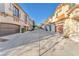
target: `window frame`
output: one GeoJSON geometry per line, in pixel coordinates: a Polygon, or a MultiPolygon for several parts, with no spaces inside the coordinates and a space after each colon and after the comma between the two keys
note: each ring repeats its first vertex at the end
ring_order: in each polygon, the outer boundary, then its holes
{"type": "Polygon", "coordinates": [[[13,16],[15,16],[19,17],[20,16],[19,9],[14,6],[13,7],[13,16]]]}

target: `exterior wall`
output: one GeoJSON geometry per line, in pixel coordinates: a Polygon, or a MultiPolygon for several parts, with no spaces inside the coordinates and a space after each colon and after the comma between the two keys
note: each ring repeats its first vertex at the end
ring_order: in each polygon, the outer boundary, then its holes
{"type": "Polygon", "coordinates": [[[5,13],[11,16],[13,16],[13,10],[14,8],[12,3],[7,3],[3,4],[5,5],[5,13]]]}
{"type": "Polygon", "coordinates": [[[72,40],[79,43],[79,5],[75,5],[75,8],[73,7],[70,13],[70,14],[69,18],[65,20],[64,27],[64,36],[67,37],[68,37],[72,40]]]}
{"type": "Polygon", "coordinates": [[[3,3],[0,3],[0,12],[5,12],[5,7],[3,3]]]}
{"type": "Polygon", "coordinates": [[[32,30],[33,28],[33,20],[30,19],[30,25],[29,30],[32,30]]]}
{"type": "Polygon", "coordinates": [[[51,24],[51,32],[55,32],[55,25],[53,24],[51,24]]]}
{"type": "Polygon", "coordinates": [[[57,8],[55,14],[56,15],[52,18],[54,18],[53,21],[55,22],[56,26],[56,32],[63,33],[63,24],[64,23],[60,22],[66,19],[63,19],[67,17],[67,13],[70,8],[70,5],[68,4],[60,4],[57,8]],[[57,22],[58,22],[58,23],[57,24],[57,22]]]}
{"type": "Polygon", "coordinates": [[[34,20],[31,20],[28,15],[27,20],[27,24],[28,30],[32,30],[33,28],[34,23],[35,24],[34,20]]]}
{"type": "Polygon", "coordinates": [[[21,12],[19,19],[20,17],[20,23],[21,27],[27,26],[25,24],[25,22],[27,19],[25,15],[25,13],[22,13],[24,12],[20,10],[20,14],[21,12]]]}
{"type": "Polygon", "coordinates": [[[25,21],[26,23],[27,17],[26,19],[27,15],[17,4],[7,3],[5,3],[5,13],[11,16],[13,16],[13,18],[15,22],[13,23],[18,22],[18,25],[20,25],[24,27],[25,25],[26,27],[25,21]],[[19,16],[14,16],[13,13],[14,15],[14,10],[15,6],[17,10],[18,8],[19,14],[19,16]]]}
{"type": "Polygon", "coordinates": [[[73,35],[74,34],[77,36],[79,36],[79,8],[75,8],[77,9],[74,9],[71,13],[69,18],[65,20],[64,27],[64,36],[68,36],[68,37],[73,35]]]}
{"type": "Polygon", "coordinates": [[[27,24],[27,17],[28,15],[21,9],[19,5],[11,3],[0,3],[0,26],[1,24],[0,28],[1,30],[0,31],[0,35],[7,34],[15,33],[20,32],[20,29],[22,32],[22,28],[28,28],[25,26],[27,26],[26,22],[27,24]],[[15,6],[17,8],[19,12],[19,16],[15,16],[14,13],[15,9],[14,11],[15,6]],[[4,14],[1,14],[1,12],[4,12],[4,14]],[[5,26],[6,23],[6,28],[5,26]]]}
{"type": "MultiPolygon", "coordinates": [[[[2,3],[2,5],[1,4],[2,7],[0,8],[4,7],[2,6],[3,4],[5,8],[4,8],[5,12],[4,10],[4,15],[0,15],[0,19],[1,17],[0,21],[2,24],[2,22],[5,23],[9,23],[19,25],[19,18],[14,17],[13,14],[13,7],[11,7],[14,6],[10,3],[2,3]],[[10,6],[10,5],[11,5],[11,6],[10,6]]],[[[1,12],[1,11],[0,10],[0,12],[1,12]]]]}
{"type": "MultiPolygon", "coordinates": [[[[75,34],[77,38],[78,35],[79,38],[79,22],[74,19],[66,19],[64,26],[64,36],[68,37],[72,36],[70,37],[75,37],[75,34]]],[[[75,38],[75,39],[76,39],[76,38],[75,38]]]]}
{"type": "Polygon", "coordinates": [[[15,19],[13,17],[9,16],[0,16],[0,22],[3,23],[9,23],[17,25],[19,25],[19,22],[14,21],[15,19]]]}

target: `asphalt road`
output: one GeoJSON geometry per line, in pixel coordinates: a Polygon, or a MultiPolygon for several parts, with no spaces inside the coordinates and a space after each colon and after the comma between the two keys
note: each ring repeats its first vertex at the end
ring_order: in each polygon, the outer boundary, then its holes
{"type": "Polygon", "coordinates": [[[6,41],[2,42],[0,42],[0,54],[5,51],[9,49],[17,47],[23,45],[31,43],[36,42],[40,40],[42,40],[43,37],[51,35],[53,36],[53,32],[51,33],[52,32],[47,32],[43,30],[39,29],[38,30],[30,31],[23,33],[16,34],[12,35],[8,35],[8,36],[1,37],[2,39],[6,39],[6,41]]]}

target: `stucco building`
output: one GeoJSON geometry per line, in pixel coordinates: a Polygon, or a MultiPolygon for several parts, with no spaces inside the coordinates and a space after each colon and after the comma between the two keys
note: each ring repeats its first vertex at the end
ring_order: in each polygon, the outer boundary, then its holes
{"type": "Polygon", "coordinates": [[[52,21],[52,19],[50,16],[42,25],[42,28],[47,31],[54,32],[55,32],[55,24],[50,22],[52,21]]]}
{"type": "Polygon", "coordinates": [[[70,37],[71,39],[77,42],[79,42],[79,4],[75,4],[75,6],[74,6],[69,10],[68,15],[69,13],[69,18],[65,20],[64,27],[64,36],[70,37]]]}
{"type": "Polygon", "coordinates": [[[79,42],[79,4],[76,4],[76,3],[71,3],[69,4],[68,2],[67,4],[60,4],[59,6],[60,6],[60,8],[58,6],[56,10],[55,15],[53,16],[54,17],[53,20],[51,22],[56,24],[56,31],[61,33],[62,31],[64,37],[68,38],[68,37],[77,42],[79,42]],[[57,12],[57,10],[61,10],[60,14],[59,12],[57,12]],[[57,16],[59,14],[59,16],[57,16]],[[64,6],[64,7],[63,6],[64,6]],[[62,8],[61,8],[62,7],[62,8]],[[60,25],[59,24],[60,24],[60,25]]]}
{"type": "Polygon", "coordinates": [[[68,13],[71,8],[76,4],[72,3],[68,4],[70,3],[61,3],[61,5],[60,3],[58,7],[57,7],[53,17],[51,23],[55,23],[56,27],[54,28],[56,28],[56,32],[61,33],[63,33],[63,31],[64,27],[63,29],[64,25],[65,19],[67,19],[69,15],[68,13]]]}
{"type": "MultiPolygon", "coordinates": [[[[29,25],[27,19],[29,16],[28,14],[24,12],[24,11],[18,4],[14,3],[0,3],[0,35],[4,35],[9,34],[17,33],[27,30],[27,28],[29,25]]],[[[29,19],[28,18],[28,20],[29,20],[29,19]]]]}

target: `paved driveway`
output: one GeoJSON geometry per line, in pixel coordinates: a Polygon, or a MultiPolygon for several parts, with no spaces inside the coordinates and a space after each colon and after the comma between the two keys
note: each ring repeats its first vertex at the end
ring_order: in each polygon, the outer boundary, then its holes
{"type": "Polygon", "coordinates": [[[44,36],[49,36],[53,35],[53,33],[44,31],[45,30],[37,29],[39,30],[24,32],[26,33],[21,33],[17,34],[19,33],[15,34],[6,36],[0,38],[5,39],[7,40],[3,42],[0,42],[0,52],[1,54],[5,52],[6,50],[14,48],[20,46],[27,44],[28,44],[39,41],[39,40],[43,40],[40,38],[46,37],[44,36]]]}

